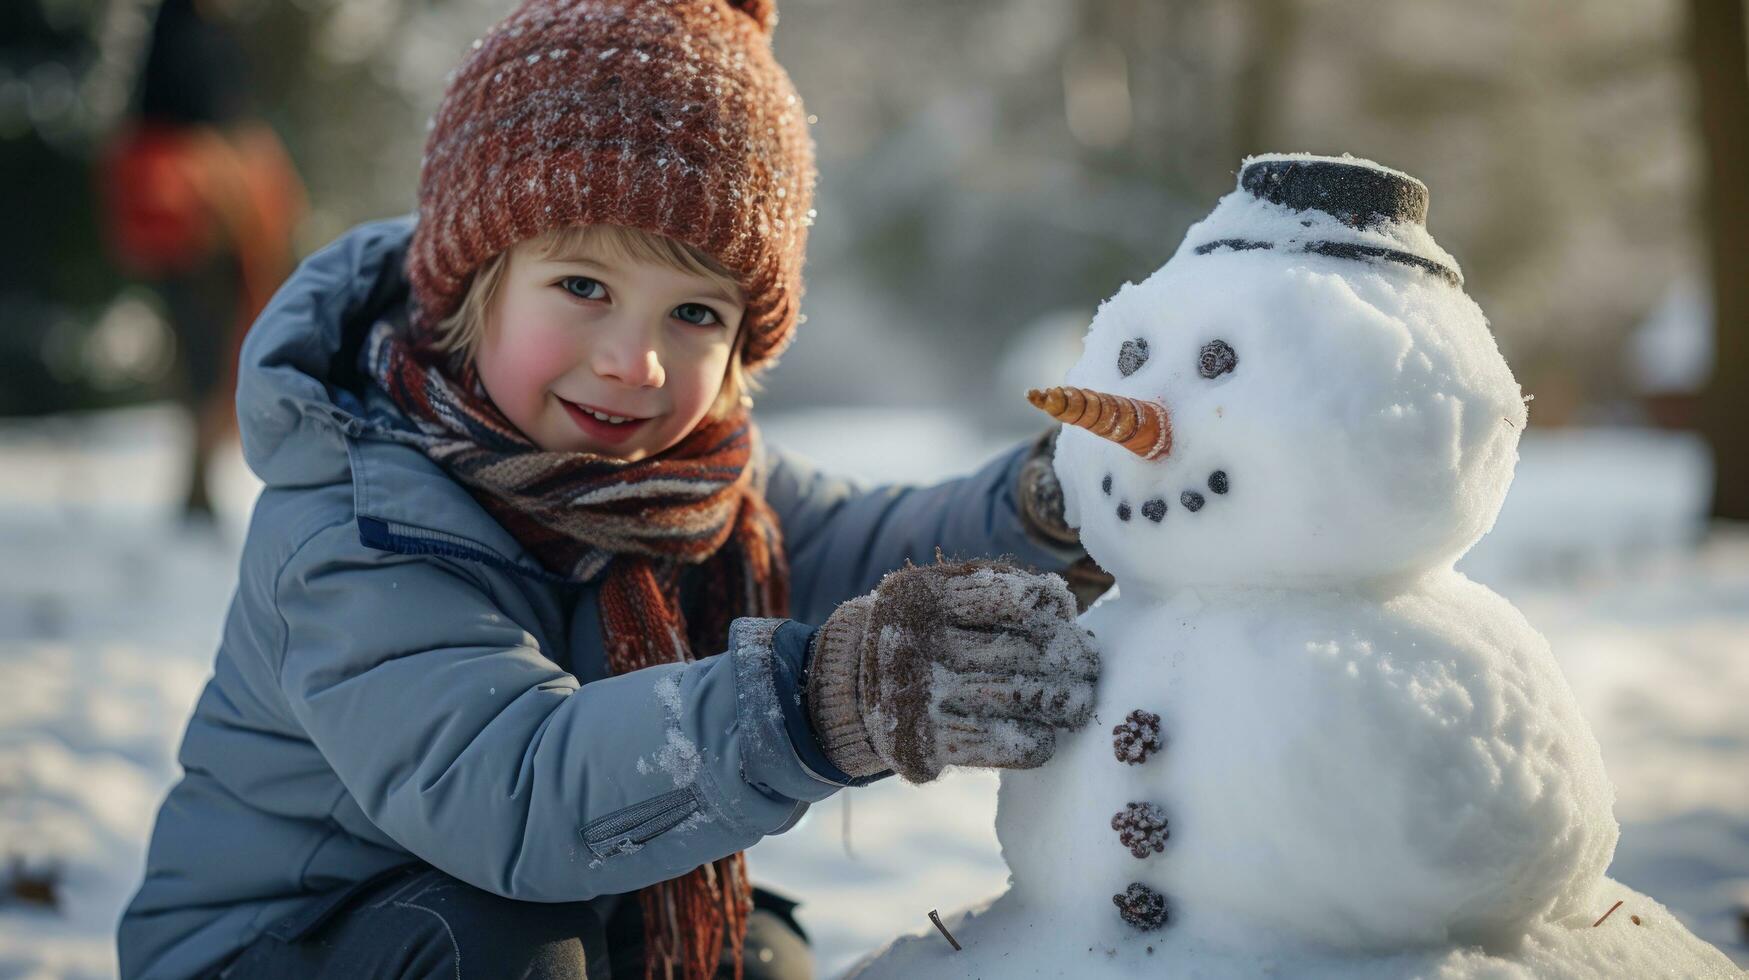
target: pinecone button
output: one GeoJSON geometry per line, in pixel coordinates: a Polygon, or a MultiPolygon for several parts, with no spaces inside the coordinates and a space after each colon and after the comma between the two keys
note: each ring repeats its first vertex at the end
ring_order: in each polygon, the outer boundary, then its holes
{"type": "Polygon", "coordinates": [[[1167,817],[1160,807],[1152,803],[1132,802],[1111,818],[1111,828],[1118,832],[1122,844],[1138,859],[1163,852],[1166,840],[1170,837],[1167,817]]]}
{"type": "Polygon", "coordinates": [[[1124,921],[1130,925],[1142,930],[1153,930],[1164,926],[1168,920],[1168,910],[1164,896],[1145,885],[1138,883],[1131,883],[1124,893],[1114,895],[1112,899],[1124,921]]]}
{"type": "Polygon", "coordinates": [[[1113,728],[1113,740],[1114,754],[1119,761],[1132,765],[1142,764],[1151,753],[1160,751],[1163,745],[1160,728],[1161,720],[1160,715],[1140,709],[1134,709],[1128,714],[1123,722],[1113,728]]]}

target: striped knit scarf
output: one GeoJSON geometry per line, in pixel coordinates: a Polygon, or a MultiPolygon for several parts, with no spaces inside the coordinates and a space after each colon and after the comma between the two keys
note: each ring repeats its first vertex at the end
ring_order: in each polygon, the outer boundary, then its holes
{"type": "MultiPolygon", "coordinates": [[[[582,580],[608,569],[599,595],[608,667],[616,675],[658,664],[692,661],[696,650],[724,650],[731,621],[739,616],[781,616],[787,609],[787,575],[777,521],[752,481],[753,424],[744,408],[721,420],[706,419],[674,447],[633,463],[593,454],[543,451],[526,439],[487,397],[471,367],[453,377],[421,356],[389,321],[373,328],[366,352],[369,374],[418,428],[422,449],[458,481],[552,573],[582,580]],[[687,565],[699,567],[691,619],[680,606],[681,573],[687,565]]],[[[738,853],[639,891],[645,925],[646,974],[704,980],[714,975],[725,938],[731,946],[738,978],[752,891],[743,854],[738,853]]]]}

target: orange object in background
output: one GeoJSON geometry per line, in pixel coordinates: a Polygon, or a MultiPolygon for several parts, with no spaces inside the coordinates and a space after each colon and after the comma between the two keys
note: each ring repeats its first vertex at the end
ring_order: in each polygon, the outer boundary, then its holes
{"type": "Polygon", "coordinates": [[[291,235],[306,206],[303,187],[277,135],[264,124],[247,123],[222,130],[206,126],[141,121],[120,130],[105,149],[97,168],[107,244],[119,265],[130,274],[153,280],[185,274],[223,251],[235,252],[242,281],[237,319],[246,329],[291,268],[291,235]]]}

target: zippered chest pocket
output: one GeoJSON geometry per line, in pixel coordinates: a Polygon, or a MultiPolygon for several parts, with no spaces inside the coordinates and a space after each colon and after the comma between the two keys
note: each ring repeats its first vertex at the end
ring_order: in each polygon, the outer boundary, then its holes
{"type": "Polygon", "coordinates": [[[651,840],[685,821],[699,811],[700,803],[690,788],[681,788],[621,809],[597,819],[584,827],[582,833],[587,846],[594,855],[603,859],[637,852],[651,840]]]}

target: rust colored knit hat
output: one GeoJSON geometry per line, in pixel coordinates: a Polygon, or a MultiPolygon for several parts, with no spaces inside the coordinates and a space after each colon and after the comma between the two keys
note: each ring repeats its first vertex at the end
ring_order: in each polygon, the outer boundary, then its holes
{"type": "Polygon", "coordinates": [[[771,50],[770,31],[777,18],[772,0],[527,0],[474,44],[452,78],[432,123],[420,174],[419,217],[407,259],[415,330],[426,331],[459,308],[472,273],[502,250],[553,229],[584,224],[615,224],[665,236],[698,248],[736,275],[747,295],[742,362],[752,369],[770,363],[793,337],[815,175],[813,148],[802,103],[771,50]]]}

